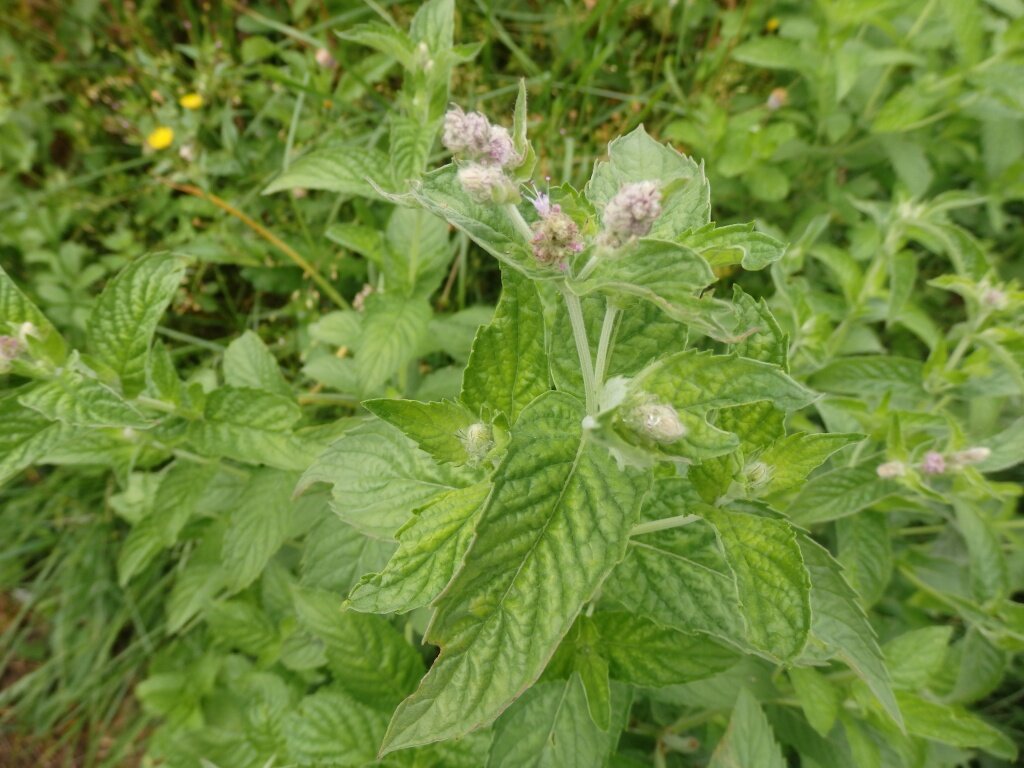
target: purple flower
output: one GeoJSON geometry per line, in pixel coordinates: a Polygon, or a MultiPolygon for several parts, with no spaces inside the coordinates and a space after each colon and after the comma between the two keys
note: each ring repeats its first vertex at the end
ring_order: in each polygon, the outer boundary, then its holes
{"type": "Polygon", "coordinates": [[[624,184],[613,198],[607,203],[602,216],[604,228],[604,239],[609,245],[618,246],[632,238],[643,236],[649,233],[655,220],[661,214],[661,194],[654,182],[649,181],[624,184]]]}
{"type": "Polygon", "coordinates": [[[934,451],[929,451],[924,457],[920,466],[922,472],[929,475],[936,475],[943,474],[946,470],[946,460],[942,454],[934,451]]]}

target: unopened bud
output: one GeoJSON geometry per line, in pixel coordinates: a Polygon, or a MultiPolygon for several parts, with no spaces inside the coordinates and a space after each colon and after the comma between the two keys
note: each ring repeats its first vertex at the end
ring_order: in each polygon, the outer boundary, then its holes
{"type": "Polygon", "coordinates": [[[460,154],[475,158],[489,153],[491,149],[491,138],[492,126],[488,120],[483,114],[476,112],[464,112],[459,106],[453,106],[445,115],[442,141],[445,147],[454,154],[460,154]]]}
{"type": "Polygon", "coordinates": [[[363,312],[365,309],[365,303],[367,299],[375,290],[372,284],[366,283],[354,297],[352,303],[353,309],[358,312],[363,312]]]}
{"type": "Polygon", "coordinates": [[[487,156],[494,163],[504,168],[517,165],[521,159],[515,150],[512,138],[508,130],[502,126],[491,126],[487,156]]]}
{"type": "Polygon", "coordinates": [[[980,446],[976,446],[956,453],[951,457],[954,463],[958,465],[965,465],[978,463],[984,461],[990,457],[992,452],[988,447],[980,446]]]}
{"type": "Polygon", "coordinates": [[[653,402],[636,407],[630,415],[629,420],[636,429],[646,437],[655,442],[665,444],[673,443],[684,436],[687,431],[680,419],[676,410],[671,405],[653,402]]]}
{"type": "Polygon", "coordinates": [[[460,436],[471,464],[477,464],[484,458],[494,445],[492,430],[490,425],[480,422],[468,426],[460,436]]]}
{"type": "Polygon", "coordinates": [[[922,472],[929,475],[936,475],[943,474],[946,470],[946,461],[944,456],[940,453],[933,451],[929,451],[924,457],[920,466],[922,472]]]}
{"type": "Polygon", "coordinates": [[[760,486],[765,484],[771,480],[773,473],[773,468],[764,462],[756,461],[746,467],[745,472],[749,484],[753,486],[760,486]]]}
{"type": "Polygon", "coordinates": [[[908,467],[902,462],[898,461],[891,461],[878,465],[876,472],[879,478],[886,479],[890,479],[905,476],[908,467]]]}
{"type": "Polygon", "coordinates": [[[321,67],[325,69],[333,69],[337,63],[327,48],[319,48],[315,54],[315,62],[321,67]]]}
{"type": "Polygon", "coordinates": [[[632,238],[643,236],[649,233],[654,222],[661,212],[661,194],[654,182],[643,181],[624,184],[617,193],[606,205],[602,217],[605,232],[604,237],[608,244],[616,246],[632,238]]]}
{"type": "Polygon", "coordinates": [[[484,165],[477,163],[471,163],[461,168],[457,173],[457,177],[463,189],[475,202],[502,204],[515,201],[518,196],[516,186],[504,173],[500,167],[491,165],[484,165]]]}
{"type": "Polygon", "coordinates": [[[772,90],[765,103],[768,110],[772,111],[776,111],[786,105],[789,99],[788,91],[785,88],[779,87],[772,90]]]}
{"type": "Polygon", "coordinates": [[[1004,291],[994,287],[990,287],[983,292],[982,299],[983,303],[990,308],[997,310],[1001,310],[1005,308],[1007,304],[1007,296],[1004,291]]]}

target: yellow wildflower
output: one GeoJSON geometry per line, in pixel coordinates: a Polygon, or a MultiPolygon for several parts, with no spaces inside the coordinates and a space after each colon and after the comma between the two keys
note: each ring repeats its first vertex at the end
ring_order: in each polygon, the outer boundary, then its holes
{"type": "Polygon", "coordinates": [[[202,107],[204,102],[203,97],[197,93],[188,93],[179,98],[179,104],[184,108],[190,110],[196,110],[202,107]]]}
{"type": "Polygon", "coordinates": [[[146,137],[146,143],[152,150],[161,150],[167,148],[173,143],[174,137],[174,132],[172,128],[165,126],[159,126],[146,137]]]}
{"type": "Polygon", "coordinates": [[[770,33],[774,33],[779,29],[780,25],[780,20],[776,17],[772,17],[767,20],[765,26],[765,30],[770,33]]]}

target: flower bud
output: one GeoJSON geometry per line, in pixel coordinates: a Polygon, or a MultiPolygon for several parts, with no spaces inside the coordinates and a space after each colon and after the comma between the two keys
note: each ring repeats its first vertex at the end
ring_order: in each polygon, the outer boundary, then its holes
{"type": "Polygon", "coordinates": [[[521,158],[515,150],[512,138],[508,130],[502,126],[491,126],[489,137],[489,145],[487,156],[491,161],[504,168],[517,165],[521,158]]]}
{"type": "Polygon", "coordinates": [[[358,312],[363,312],[365,309],[365,304],[366,300],[375,290],[372,284],[366,283],[354,297],[352,303],[353,309],[358,312]]]}
{"type": "Polygon", "coordinates": [[[986,306],[996,310],[1000,310],[1005,309],[1007,302],[1007,296],[1004,291],[994,287],[990,287],[983,292],[982,301],[986,306]]]}
{"type": "Polygon", "coordinates": [[[516,201],[518,194],[516,185],[506,176],[500,167],[475,163],[470,163],[459,170],[457,174],[458,180],[465,191],[475,202],[503,204],[516,201]]]}
{"type": "Polygon", "coordinates": [[[23,348],[23,344],[18,338],[3,334],[0,338],[0,373],[5,373],[10,370],[11,363],[21,352],[23,348]]]}
{"type": "Polygon", "coordinates": [[[564,264],[572,254],[580,252],[584,247],[577,224],[556,205],[549,208],[549,213],[532,226],[534,234],[531,240],[531,247],[538,262],[544,265],[564,264]]]}
{"type": "Polygon", "coordinates": [[[889,479],[901,477],[906,474],[907,468],[903,462],[897,461],[891,461],[878,465],[876,472],[879,478],[885,479],[889,479]]]}
{"type": "Polygon", "coordinates": [[[661,194],[654,182],[643,181],[624,184],[617,193],[607,204],[603,212],[604,238],[609,245],[616,246],[632,238],[648,234],[655,220],[661,213],[661,194]]]}
{"type": "Polygon", "coordinates": [[[687,431],[680,419],[676,410],[670,405],[655,402],[651,402],[636,407],[629,415],[628,422],[644,436],[657,443],[670,444],[685,436],[687,431]]]}
{"type": "Polygon", "coordinates": [[[757,461],[750,464],[745,467],[745,473],[749,484],[755,487],[764,485],[771,480],[773,473],[773,468],[764,462],[757,461]]]}
{"type": "Polygon", "coordinates": [[[336,61],[333,57],[328,49],[320,47],[315,54],[315,62],[321,67],[325,69],[333,69],[336,65],[336,61]]]}
{"type": "Polygon", "coordinates": [[[958,465],[965,465],[978,463],[987,460],[991,455],[991,451],[988,447],[980,446],[976,446],[956,453],[951,457],[954,463],[958,465]]]}
{"type": "Polygon", "coordinates": [[[776,111],[786,105],[789,99],[788,91],[785,88],[779,87],[772,90],[765,103],[768,110],[772,111],[776,111]]]}
{"type": "Polygon", "coordinates": [[[494,444],[491,426],[482,422],[477,422],[466,428],[460,436],[462,442],[468,455],[470,464],[477,464],[483,460],[494,444]]]}
{"type": "Polygon", "coordinates": [[[924,457],[919,467],[923,473],[930,475],[936,475],[943,474],[946,470],[946,461],[944,456],[940,453],[933,451],[929,451],[924,457]]]}
{"type": "Polygon", "coordinates": [[[442,141],[445,147],[454,154],[463,154],[475,158],[490,153],[492,128],[491,124],[483,114],[476,112],[465,113],[459,106],[453,106],[445,115],[442,141]]]}

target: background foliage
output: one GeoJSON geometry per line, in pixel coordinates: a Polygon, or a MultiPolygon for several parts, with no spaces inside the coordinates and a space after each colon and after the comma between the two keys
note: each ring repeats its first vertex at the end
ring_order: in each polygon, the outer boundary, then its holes
{"type": "MultiPolygon", "coordinates": [[[[557,667],[487,731],[458,743],[386,758],[398,765],[518,765],[534,747],[542,764],[571,765],[560,740],[525,746],[517,736],[541,721],[559,734],[624,732],[599,754],[575,753],[579,765],[783,765],[783,753],[805,765],[1007,765],[1024,734],[1021,713],[1024,569],[1018,506],[1024,441],[1021,303],[1024,140],[1024,8],[1019,0],[598,3],[458,3],[451,49],[414,3],[129,3],[11,4],[0,29],[0,267],[92,368],[119,382],[128,406],[79,372],[64,349],[27,340],[36,360],[71,361],[45,388],[24,389],[34,372],[17,361],[0,394],[0,590],[0,749],[14,764],[126,765],[143,759],[220,766],[279,764],[372,764],[391,712],[433,661],[422,610],[390,618],[336,610],[362,576],[380,571],[396,546],[389,538],[428,483],[464,488],[466,480],[429,466],[376,423],[354,425],[362,399],[407,396],[426,401],[457,395],[475,330],[490,320],[502,281],[495,260],[427,213],[388,204],[366,175],[388,191],[444,158],[432,135],[449,98],[509,125],[519,79],[526,78],[538,178],[582,188],[609,140],[638,126],[706,164],[718,225],[756,220],[758,229],[791,245],[769,270],[720,267],[718,293],[764,297],[786,339],[790,375],[825,397],[790,418],[790,430],[866,435],[839,449],[805,486],[772,488],[782,510],[837,555],[881,642],[907,733],[895,729],[846,666],[784,668],[751,657],[712,678],[669,686],[614,656],[604,661],[638,689],[611,688],[608,727],[591,719],[584,669],[557,667]],[[942,478],[878,479],[876,465],[975,446],[992,450],[983,464],[942,478]],[[321,485],[293,500],[295,481],[337,436],[354,428],[359,439],[332,469],[333,498],[347,501],[340,518],[321,485]]],[[[564,656],[624,631],[610,612],[573,630],[564,656]]],[[[40,319],[10,286],[0,297],[0,333],[40,319]]],[[[629,608],[643,567],[633,555],[604,591],[629,608]]],[[[756,496],[756,477],[708,464],[705,488],[727,479],[756,496]]]]}

